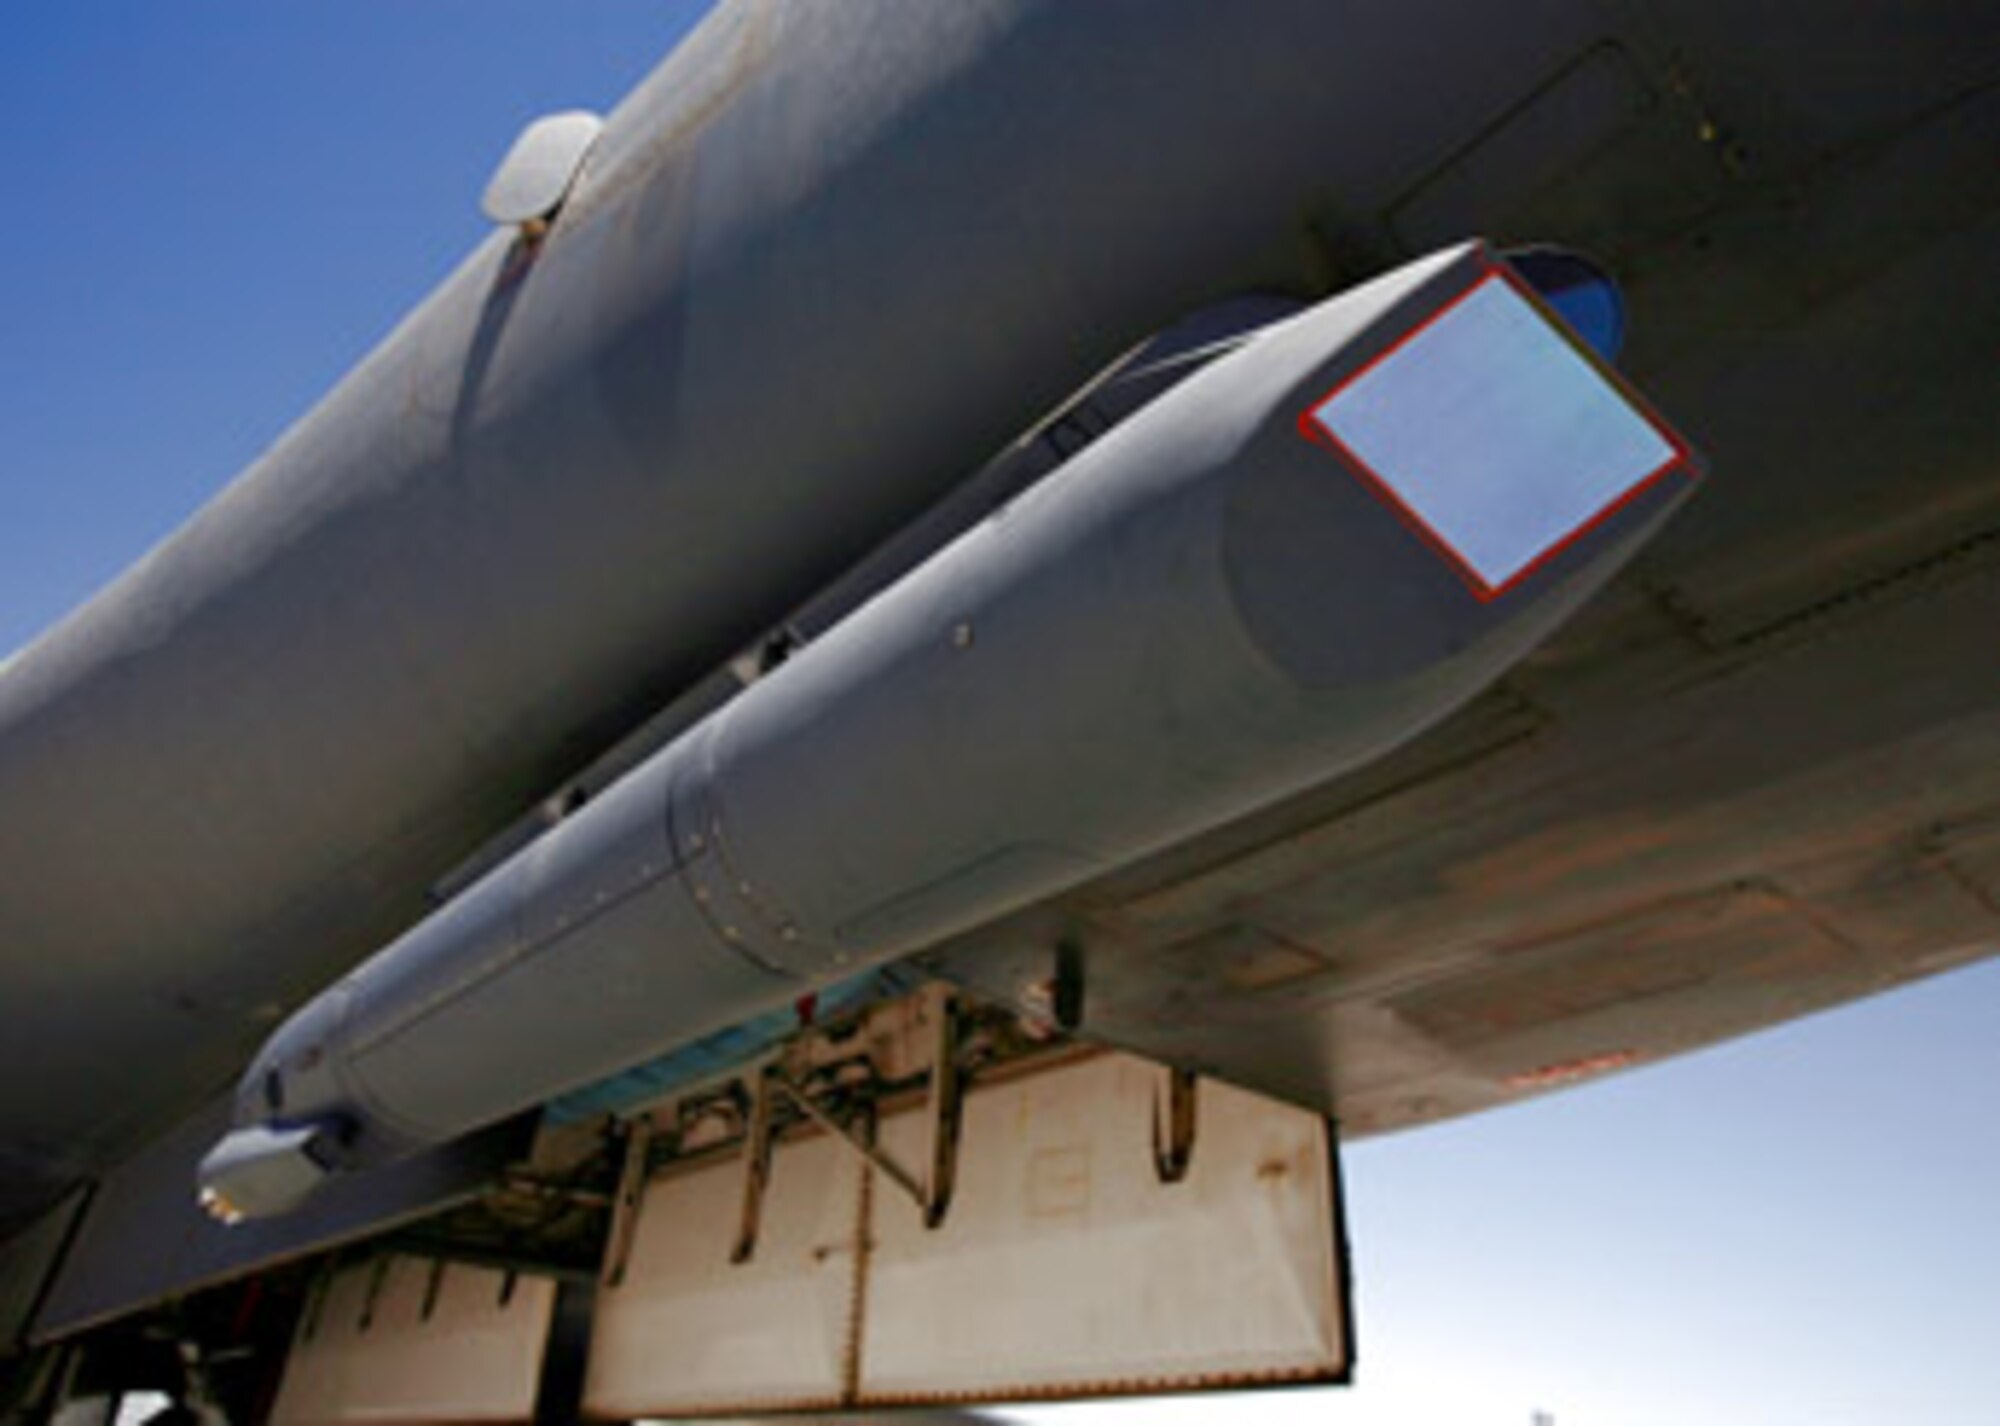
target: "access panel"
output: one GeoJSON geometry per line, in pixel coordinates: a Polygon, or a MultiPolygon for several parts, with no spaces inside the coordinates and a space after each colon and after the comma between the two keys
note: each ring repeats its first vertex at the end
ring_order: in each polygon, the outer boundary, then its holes
{"type": "Polygon", "coordinates": [[[1138,1058],[1106,1053],[1060,1061],[968,1087],[955,1114],[940,1119],[933,1100],[907,1097],[858,1122],[826,1110],[771,1146],[767,1175],[749,1175],[750,1148],[665,1169],[646,1186],[626,1252],[600,1296],[587,1393],[588,1413],[612,1419],[951,1402],[962,1403],[1345,1381],[1352,1358],[1334,1133],[1321,1116],[1211,1081],[1191,1081],[1138,1058]],[[940,1123],[956,1124],[948,1197],[935,1193],[934,1144],[940,1123]],[[941,1202],[941,1221],[926,1227],[925,1197],[941,1202]]]}

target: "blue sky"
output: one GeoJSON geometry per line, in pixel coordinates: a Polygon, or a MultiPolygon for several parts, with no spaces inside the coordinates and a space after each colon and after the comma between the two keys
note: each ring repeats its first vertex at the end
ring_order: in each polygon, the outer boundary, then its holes
{"type": "MultiPolygon", "coordinates": [[[[650,0],[68,0],[13,8],[0,43],[0,170],[12,193],[0,244],[7,340],[0,343],[0,654],[24,642],[162,536],[318,398],[483,232],[477,195],[520,124],[556,107],[610,107],[704,5],[650,0]]],[[[2000,1109],[2000,967],[1989,966],[1507,1112],[1355,1146],[1347,1163],[1361,1297],[1361,1386],[1350,1392],[1259,1399],[1257,1416],[1366,1426],[1423,1421],[1526,1423],[1538,1407],[1564,1425],[1626,1423],[1990,1423],[2000,1419],[2000,1378],[1988,1368],[1989,1335],[2000,1322],[2000,1109]]],[[[1211,1420],[1215,1405],[1029,1413],[1022,1420],[1211,1420]]]]}

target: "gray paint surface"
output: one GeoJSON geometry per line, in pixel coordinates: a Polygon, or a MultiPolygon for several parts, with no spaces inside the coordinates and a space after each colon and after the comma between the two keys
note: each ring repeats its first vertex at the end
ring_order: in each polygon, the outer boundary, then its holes
{"type": "MultiPolygon", "coordinates": [[[[446,1139],[762,1013],[869,965],[915,951],[1381,755],[1473,696],[1588,598],[1694,488],[1696,471],[1678,468],[1634,500],[1510,594],[1484,599],[1367,487],[1353,461],[1304,437],[1298,414],[1317,393],[1353,378],[1500,279],[1486,251],[1469,245],[1412,263],[1255,334],[952,543],[297,1014],[251,1062],[237,1094],[237,1128],[204,1165],[203,1182],[240,1213],[283,1213],[306,1196],[313,1177],[298,1136],[320,1125],[327,1154],[367,1167],[411,1146],[446,1139]]],[[[1490,382],[1521,358],[1512,342],[1484,353],[1490,382]]]]}
{"type": "Polygon", "coordinates": [[[1055,935],[1089,932],[1093,1031],[1331,1106],[1362,1131],[1506,1101],[1510,1076],[1622,1045],[1661,1055],[1989,952],[2000,935],[1992,630],[2000,619],[2000,409],[1990,339],[2000,327],[2000,111],[1983,7],[1813,7],[1378,7],[1274,4],[878,5],[849,33],[807,34],[827,19],[738,5],[616,117],[571,216],[528,281],[498,294],[496,245],[178,545],[0,674],[1,1217],[21,1217],[226,1082],[278,1014],[423,913],[422,887],[676,688],[767,622],[916,500],[950,483],[1121,347],[1212,294],[1258,282],[1316,289],[1469,233],[1581,245],[1620,273],[1632,303],[1631,369],[1713,454],[1718,485],[1579,620],[1497,689],[1384,764],[1150,859],[937,959],[1004,994],[1045,975],[1055,935]],[[703,565],[693,532],[796,509],[790,543],[703,565]],[[646,479],[701,457],[729,476],[704,502],[675,505],[646,479]],[[604,283],[550,276],[571,236],[604,283]],[[371,412],[412,412],[394,434],[370,429],[371,412]]]}
{"type": "Polygon", "coordinates": [[[0,1214],[23,1215],[228,1081],[278,1016],[423,913],[422,890],[463,854],[973,468],[1115,352],[1209,296],[1296,275],[1305,195],[1379,203],[1423,155],[1589,31],[1589,8],[1556,4],[1517,14],[1478,54],[1440,61],[1431,40],[1454,7],[1385,5],[1332,22],[1319,4],[1276,0],[1256,16],[1189,0],[1084,6],[993,0],[953,6],[886,0],[870,8],[729,4],[612,116],[571,199],[532,262],[497,234],[315,411],[186,529],[0,673],[0,1003],[13,1008],[0,1064],[0,1154],[13,1163],[0,1214]],[[1410,111],[1395,143],[1341,141],[1397,97],[1386,77],[1422,65],[1453,100],[1410,111]],[[1217,73],[1258,75],[1256,105],[1197,105],[1217,73]]]}

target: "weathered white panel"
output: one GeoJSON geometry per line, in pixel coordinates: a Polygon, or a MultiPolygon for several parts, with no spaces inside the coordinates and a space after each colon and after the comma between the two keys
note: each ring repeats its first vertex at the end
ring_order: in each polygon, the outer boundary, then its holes
{"type": "Polygon", "coordinates": [[[496,1270],[398,1257],[343,1269],[326,1285],[317,1307],[303,1315],[271,1419],[280,1426],[369,1422],[526,1422],[532,1417],[555,1295],[553,1281],[522,1276],[512,1279],[496,1270]]]}
{"type": "Polygon", "coordinates": [[[755,1254],[744,1264],[730,1262],[740,1217],[743,1169],[738,1158],[657,1179],[646,1191],[622,1285],[600,1290],[585,1397],[589,1415],[620,1420],[652,1415],[702,1415],[839,1405],[855,1283],[853,1245],[857,1235],[859,1168],[844,1148],[824,1136],[778,1147],[764,1198],[755,1254]]]}
{"type": "MultiPolygon", "coordinates": [[[[1033,1398],[1346,1378],[1348,1339],[1330,1133],[1317,1115],[1206,1081],[1200,1086],[1194,1160],[1182,1182],[1162,1183],[1154,1166],[1152,1130],[1160,1067],[1109,1054],[973,1090],[965,1102],[955,1195],[943,1226],[928,1231],[915,1204],[874,1172],[826,1134],[778,1145],[754,1260],[729,1264],[741,1206],[742,1162],[735,1157],[658,1179],[647,1191],[624,1286],[601,1294],[589,1380],[588,1411],[616,1418],[1033,1398]]],[[[925,1161],[925,1116],[921,1104],[887,1117],[879,1133],[884,1150],[913,1172],[925,1161]]]]}
{"type": "MultiPolygon", "coordinates": [[[[1181,1183],[1161,1183],[1152,1158],[1153,1101],[1165,1072],[1136,1058],[1106,1056],[976,1093],[966,1103],[956,1194],[943,1226],[926,1231],[917,1207],[905,1197],[878,1191],[868,1295],[862,1395],[871,1403],[1162,1390],[1342,1376],[1346,1363],[1327,1129],[1317,1115],[1212,1082],[1200,1083],[1194,1156],[1181,1183]]],[[[884,1125],[884,1146],[904,1163],[921,1162],[922,1116],[907,1113],[884,1125]]]]}

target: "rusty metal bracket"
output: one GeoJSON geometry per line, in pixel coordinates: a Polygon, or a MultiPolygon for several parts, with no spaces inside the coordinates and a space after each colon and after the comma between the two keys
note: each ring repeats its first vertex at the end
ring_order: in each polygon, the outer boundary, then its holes
{"type": "MultiPolygon", "coordinates": [[[[927,1192],[917,1179],[873,1143],[871,1134],[842,1122],[798,1086],[775,1071],[766,1076],[769,1083],[779,1089],[807,1116],[890,1180],[921,1208],[927,1204],[927,1192]]],[[[872,1114],[862,1116],[872,1122],[872,1114]]]]}
{"type": "Polygon", "coordinates": [[[928,1163],[921,1203],[926,1228],[935,1230],[944,1220],[954,1191],[962,1115],[962,1079],[958,1062],[960,1024],[957,998],[948,988],[940,988],[929,1006],[934,1020],[933,1054],[927,1106],[928,1163]]]}
{"type": "Polygon", "coordinates": [[[642,1112],[631,1120],[627,1128],[619,1181],[613,1204],[601,1280],[605,1287],[618,1287],[624,1280],[634,1239],[649,1168],[654,1125],[650,1112],[642,1112]]]}
{"type": "Polygon", "coordinates": [[[931,998],[930,1013],[934,1029],[926,1108],[927,1138],[926,1170],[921,1180],[876,1145],[873,1132],[874,1106],[865,1106],[861,1129],[842,1122],[790,1080],[774,1073],[771,1081],[807,1115],[895,1185],[920,1208],[926,1227],[934,1229],[943,1223],[953,1192],[962,1113],[962,1081],[958,1063],[959,1017],[956,997],[941,986],[931,998]]]}
{"type": "Polygon", "coordinates": [[[427,1323],[433,1318],[442,1290],[444,1279],[448,1266],[443,1258],[435,1258],[430,1263],[420,1313],[420,1320],[427,1323]]]}
{"type": "Polygon", "coordinates": [[[748,1261],[754,1253],[759,1227],[763,1198],[770,1178],[773,1142],[773,1082],[776,1072],[767,1069],[757,1073],[753,1081],[749,1120],[745,1138],[742,1204],[738,1236],[731,1254],[731,1262],[740,1264],[748,1261]]]}
{"type": "Polygon", "coordinates": [[[1156,1173],[1162,1183],[1173,1184],[1183,1180],[1190,1166],[1196,1134],[1198,1077],[1192,1070],[1170,1067],[1165,1070],[1165,1110],[1163,1115],[1160,1096],[1156,1091],[1153,1110],[1152,1142],[1156,1173]]]}
{"type": "Polygon", "coordinates": [[[962,1120],[963,1076],[960,1064],[961,1013],[958,999],[948,987],[936,987],[930,996],[929,1013],[933,1037],[927,1083],[925,1161],[921,1178],[876,1144],[874,1129],[877,1112],[872,1087],[860,1094],[854,1113],[842,1116],[820,1101],[786,1071],[782,1058],[768,1062],[750,1077],[748,1121],[746,1125],[741,1219],[731,1261],[741,1264],[753,1256],[779,1128],[776,1102],[779,1097],[894,1185],[917,1206],[928,1229],[942,1225],[954,1192],[962,1120]]]}
{"type": "Polygon", "coordinates": [[[384,1290],[391,1263],[390,1255],[377,1255],[370,1265],[363,1306],[359,1321],[360,1330],[366,1331],[372,1327],[381,1296],[384,1290]]]}

